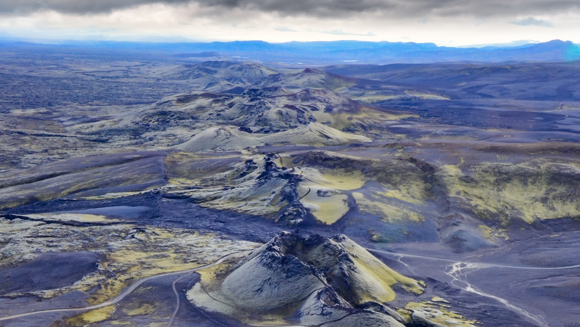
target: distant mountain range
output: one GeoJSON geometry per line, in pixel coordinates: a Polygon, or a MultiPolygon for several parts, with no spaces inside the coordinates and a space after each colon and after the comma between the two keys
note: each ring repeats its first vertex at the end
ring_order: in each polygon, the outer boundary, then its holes
{"type": "MultiPolygon", "coordinates": [[[[547,61],[556,62],[580,60],[580,46],[569,41],[554,40],[549,42],[516,46],[511,44],[483,47],[461,48],[438,46],[434,43],[349,41],[269,43],[262,41],[244,41],[200,43],[148,43],[126,42],[102,42],[98,41],[84,42],[75,41],[63,43],[57,46],[100,48],[109,48],[118,50],[170,52],[181,57],[201,57],[216,53],[242,59],[251,59],[269,62],[284,62],[292,64],[301,63],[307,64],[350,63],[423,63],[468,61],[473,62],[537,61],[547,61]]],[[[0,42],[0,46],[9,44],[34,45],[30,43],[8,41],[0,42]]]]}

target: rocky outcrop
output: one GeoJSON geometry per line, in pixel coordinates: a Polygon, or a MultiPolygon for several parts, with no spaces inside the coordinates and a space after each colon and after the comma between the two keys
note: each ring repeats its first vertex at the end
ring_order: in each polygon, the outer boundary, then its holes
{"type": "Polygon", "coordinates": [[[495,247],[498,245],[493,241],[497,239],[488,234],[488,239],[482,234],[482,230],[485,231],[485,225],[473,218],[456,213],[454,213],[446,216],[439,217],[438,225],[438,229],[442,242],[458,253],[468,252],[484,248],[495,247]]]}
{"type": "Polygon", "coordinates": [[[412,319],[415,327],[445,327],[445,325],[440,324],[432,320],[433,317],[427,312],[419,310],[417,310],[412,313],[412,319]]]}
{"type": "Polygon", "coordinates": [[[251,147],[270,145],[306,145],[323,146],[344,145],[355,143],[372,142],[369,138],[353,134],[345,133],[331,127],[316,123],[311,123],[307,125],[299,127],[295,129],[282,132],[266,134],[255,133],[249,128],[240,128],[223,126],[209,128],[191,138],[190,140],[175,147],[190,152],[227,151],[239,150],[251,147]]]}
{"type": "Polygon", "coordinates": [[[361,327],[404,327],[404,325],[398,322],[391,317],[386,315],[372,312],[361,311],[354,314],[348,316],[343,319],[337,321],[331,322],[321,325],[325,327],[350,327],[354,326],[361,327]]]}
{"type": "Polygon", "coordinates": [[[221,274],[202,274],[202,281],[194,286],[188,293],[188,298],[197,306],[209,311],[228,315],[246,321],[273,319],[307,325],[342,326],[403,326],[398,320],[403,320],[396,312],[383,306],[382,303],[394,300],[396,294],[392,287],[396,285],[410,293],[420,294],[424,291],[419,282],[401,275],[392,270],[350,239],[343,235],[327,238],[317,235],[304,238],[297,234],[281,233],[266,244],[221,274]]]}

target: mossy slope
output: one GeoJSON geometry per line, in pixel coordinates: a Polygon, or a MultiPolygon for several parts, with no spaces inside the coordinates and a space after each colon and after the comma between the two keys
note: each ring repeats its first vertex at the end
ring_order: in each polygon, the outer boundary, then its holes
{"type": "MultiPolygon", "coordinates": [[[[293,322],[322,324],[359,312],[355,308],[370,301],[383,303],[393,301],[397,295],[392,287],[398,285],[407,292],[420,295],[423,291],[422,283],[399,274],[384,264],[358,245],[343,235],[327,238],[316,235],[304,239],[296,234],[282,233],[235,265],[218,273],[202,274],[202,281],[188,292],[188,298],[197,306],[209,311],[225,314],[247,321],[266,321],[272,324],[282,324],[293,322]],[[316,308],[325,308],[329,310],[329,316],[316,314],[316,308]]],[[[399,326],[395,319],[387,315],[379,315],[371,314],[369,319],[381,319],[388,322],[393,326],[399,326]]],[[[366,321],[365,315],[360,315],[360,324],[366,321]]]]}

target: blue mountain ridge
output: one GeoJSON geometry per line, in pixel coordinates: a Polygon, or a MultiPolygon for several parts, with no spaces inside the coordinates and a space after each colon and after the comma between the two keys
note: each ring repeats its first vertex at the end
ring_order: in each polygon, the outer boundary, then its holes
{"type": "MultiPolygon", "coordinates": [[[[344,41],[330,41],[271,43],[260,41],[246,41],[195,43],[154,43],[132,42],[92,41],[71,41],[51,46],[60,47],[79,47],[97,49],[105,49],[123,51],[143,51],[178,54],[183,57],[190,53],[194,56],[199,53],[210,52],[216,52],[222,55],[265,61],[298,62],[310,63],[331,62],[392,63],[424,63],[465,61],[478,62],[531,61],[551,61],[555,62],[580,60],[580,46],[569,41],[554,40],[549,42],[513,47],[508,46],[504,47],[499,46],[474,48],[462,48],[439,46],[433,43],[348,41],[344,41]]],[[[23,46],[50,46],[9,40],[0,41],[0,46],[18,45],[23,46]]]]}

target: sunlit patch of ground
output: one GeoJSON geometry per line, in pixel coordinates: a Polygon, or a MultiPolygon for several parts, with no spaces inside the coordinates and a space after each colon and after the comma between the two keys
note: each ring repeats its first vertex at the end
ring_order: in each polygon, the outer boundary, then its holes
{"type": "Polygon", "coordinates": [[[413,311],[416,316],[418,314],[423,317],[428,321],[444,326],[455,327],[474,327],[478,325],[476,320],[467,320],[462,316],[452,311],[450,305],[440,299],[435,299],[435,300],[423,302],[411,302],[406,305],[404,309],[413,311]]]}
{"type": "Polygon", "coordinates": [[[189,269],[212,262],[225,255],[253,248],[256,244],[248,242],[226,240],[211,234],[202,234],[194,231],[178,229],[169,229],[150,227],[142,228],[127,224],[120,225],[77,227],[60,225],[55,223],[48,224],[17,219],[13,220],[0,219],[0,242],[8,244],[0,249],[2,266],[13,265],[30,260],[42,253],[59,252],[92,251],[100,257],[99,266],[96,272],[87,275],[72,285],[58,289],[38,291],[32,293],[42,298],[51,298],[75,290],[90,292],[89,304],[98,304],[112,298],[133,282],[146,277],[164,273],[189,269]]]}
{"type": "Polygon", "coordinates": [[[422,99],[435,100],[450,100],[450,98],[443,96],[429,93],[425,93],[414,91],[405,91],[405,93],[409,95],[418,97],[422,99]]]}
{"type": "Polygon", "coordinates": [[[382,95],[378,94],[374,95],[365,95],[367,94],[359,96],[352,97],[353,99],[361,101],[368,103],[373,103],[387,100],[397,98],[397,96],[395,95],[382,95]]]}
{"type": "Polygon", "coordinates": [[[33,219],[45,221],[64,222],[70,221],[77,222],[85,222],[89,223],[94,222],[117,222],[120,220],[110,219],[105,216],[101,215],[87,214],[65,213],[48,213],[44,214],[29,214],[25,216],[33,219]]]}
{"type": "Polygon", "coordinates": [[[358,206],[360,211],[371,213],[382,217],[383,221],[391,223],[399,221],[409,220],[417,222],[421,222],[425,219],[421,214],[406,208],[386,203],[384,200],[381,201],[380,195],[373,195],[368,197],[361,193],[357,192],[353,192],[352,194],[358,206]]]}
{"type": "Polygon", "coordinates": [[[341,191],[348,191],[358,189],[364,185],[365,181],[361,173],[339,173],[333,174],[329,171],[324,174],[313,168],[300,168],[299,173],[303,176],[303,180],[300,184],[299,193],[301,196],[301,202],[315,216],[317,220],[329,225],[334,223],[344,216],[350,209],[348,202],[348,196],[341,191]]]}
{"type": "Polygon", "coordinates": [[[106,307],[90,311],[71,318],[67,319],[67,323],[73,326],[85,326],[92,323],[103,321],[107,319],[114,313],[116,309],[116,305],[112,305],[106,307]]]}
{"type": "Polygon", "coordinates": [[[445,165],[442,171],[442,177],[447,186],[450,196],[460,199],[468,206],[481,218],[493,218],[505,221],[515,218],[520,218],[529,223],[540,220],[568,217],[577,217],[580,210],[580,202],[575,194],[580,180],[580,168],[572,164],[565,164],[534,162],[530,162],[517,165],[486,163],[471,168],[469,172],[463,171],[454,165],[445,165]]]}

